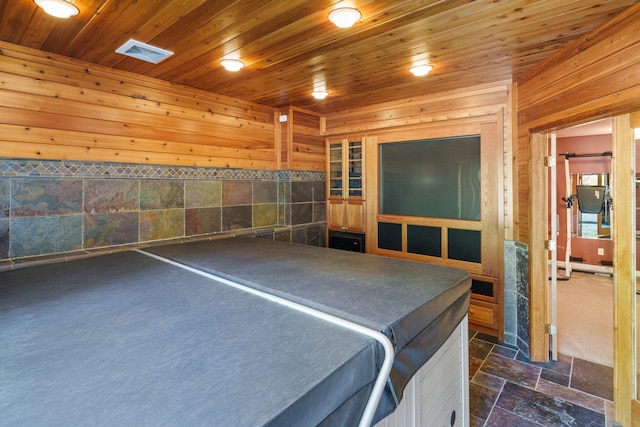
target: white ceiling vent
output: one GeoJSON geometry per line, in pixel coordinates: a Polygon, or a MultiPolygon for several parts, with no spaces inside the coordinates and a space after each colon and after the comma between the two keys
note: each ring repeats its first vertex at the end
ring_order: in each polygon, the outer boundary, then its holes
{"type": "Polygon", "coordinates": [[[173,54],[173,52],[169,51],[153,46],[131,39],[117,49],[116,52],[125,55],[138,59],[156,64],[173,54]]]}

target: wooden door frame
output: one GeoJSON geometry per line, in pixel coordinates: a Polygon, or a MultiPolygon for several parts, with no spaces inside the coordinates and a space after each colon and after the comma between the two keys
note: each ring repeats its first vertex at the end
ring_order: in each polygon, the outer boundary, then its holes
{"type": "Polygon", "coordinates": [[[529,177],[529,202],[528,207],[529,229],[528,257],[529,261],[529,341],[530,359],[534,361],[549,361],[549,342],[546,329],[548,308],[547,292],[548,270],[547,262],[548,254],[544,242],[549,239],[548,220],[548,171],[544,164],[548,153],[547,132],[537,132],[530,135],[528,171],[529,177]]]}
{"type": "MultiPolygon", "coordinates": [[[[632,200],[635,195],[635,154],[635,144],[632,127],[640,127],[640,113],[615,116],[613,122],[612,197],[615,204],[612,228],[612,237],[614,244],[614,391],[615,421],[625,426],[640,426],[640,403],[637,399],[636,388],[635,287],[635,257],[631,257],[635,243],[635,233],[629,233],[629,224],[635,224],[635,207],[630,203],[616,203],[616,200],[632,200]]],[[[547,265],[548,254],[544,242],[549,239],[548,220],[548,178],[544,160],[548,153],[547,130],[530,134],[529,159],[529,277],[530,359],[537,361],[547,361],[549,357],[549,341],[546,331],[548,302],[546,289],[548,280],[547,265]]]]}
{"type": "MultiPolygon", "coordinates": [[[[612,236],[614,243],[614,383],[615,420],[623,425],[639,425],[640,421],[632,416],[634,406],[637,406],[636,383],[636,374],[635,299],[635,256],[633,256],[636,243],[635,228],[635,206],[630,203],[616,203],[612,221],[612,236]]],[[[625,114],[613,118],[612,182],[612,200],[635,200],[635,141],[633,133],[634,124],[639,127],[640,123],[632,123],[631,114],[625,114]]]]}

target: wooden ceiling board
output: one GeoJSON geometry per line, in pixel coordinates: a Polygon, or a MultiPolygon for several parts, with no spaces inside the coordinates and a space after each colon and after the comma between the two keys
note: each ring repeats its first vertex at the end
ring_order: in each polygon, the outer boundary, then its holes
{"type": "Polygon", "coordinates": [[[0,38],[11,43],[20,43],[22,36],[27,30],[28,26],[31,22],[37,7],[33,2],[25,2],[24,4],[20,2],[12,2],[5,0],[0,2],[0,31],[0,38]]]}
{"type": "MultiPolygon", "coordinates": [[[[256,29],[255,21],[261,24],[260,7],[251,2],[240,2],[225,8],[221,8],[213,13],[213,18],[196,27],[192,27],[188,32],[178,37],[176,42],[168,45],[168,49],[174,51],[174,57],[155,65],[151,64],[139,63],[128,70],[175,82],[176,76],[180,77],[195,70],[213,68],[222,76],[229,74],[218,64],[220,60],[226,56],[233,57],[240,60],[240,53],[235,54],[240,47],[252,41],[247,39],[241,40],[250,31],[256,29]]],[[[183,79],[184,82],[199,81],[183,79]]],[[[157,44],[154,39],[153,44],[157,44]]]]}
{"type": "Polygon", "coordinates": [[[144,0],[73,0],[81,13],[68,19],[49,17],[30,0],[0,0],[0,40],[6,41],[88,62],[164,80],[271,107],[295,106],[319,113],[342,111],[373,104],[513,79],[636,3],[630,0],[442,0],[353,0],[352,4],[362,12],[363,18],[351,29],[337,29],[326,17],[334,7],[343,5],[339,0],[144,0]],[[131,38],[171,51],[175,54],[156,65],[114,53],[116,49],[131,38]],[[415,61],[429,62],[435,68],[428,76],[416,78],[407,71],[415,61]],[[247,66],[236,73],[227,72],[218,63],[224,57],[240,58],[247,66]],[[321,102],[310,97],[315,85],[323,85],[331,94],[321,102]]]}
{"type": "MultiPolygon", "coordinates": [[[[100,8],[103,4],[105,0],[83,0],[83,8],[80,14],[70,19],[56,19],[57,23],[56,27],[40,45],[30,46],[48,52],[58,53],[62,54],[67,46],[72,43],[75,38],[82,38],[84,34],[82,31],[90,22],[100,16],[99,14],[100,8]]],[[[34,19],[36,26],[38,19],[48,19],[48,15],[36,7],[34,19]]],[[[24,0],[16,3],[22,4],[24,0]]]]}

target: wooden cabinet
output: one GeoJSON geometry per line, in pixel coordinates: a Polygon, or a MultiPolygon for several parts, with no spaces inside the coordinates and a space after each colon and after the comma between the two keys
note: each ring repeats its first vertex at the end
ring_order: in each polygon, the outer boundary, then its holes
{"type": "Polygon", "coordinates": [[[365,220],[364,201],[351,199],[343,200],[327,199],[327,223],[328,229],[335,230],[346,230],[365,233],[365,220]]]}
{"type": "Polygon", "coordinates": [[[497,306],[494,304],[478,301],[472,298],[470,303],[469,314],[469,322],[473,325],[480,326],[492,329],[497,329],[497,306]]]}
{"type": "Polygon", "coordinates": [[[498,285],[498,278],[472,274],[472,289],[469,312],[469,328],[495,336],[502,340],[503,338],[503,312],[501,300],[501,289],[498,285]]]}
{"type": "Polygon", "coordinates": [[[363,144],[361,140],[355,141],[346,139],[336,142],[328,141],[327,152],[328,163],[327,168],[328,173],[327,186],[327,229],[332,230],[345,230],[357,232],[365,232],[364,168],[365,164],[363,144]]]}

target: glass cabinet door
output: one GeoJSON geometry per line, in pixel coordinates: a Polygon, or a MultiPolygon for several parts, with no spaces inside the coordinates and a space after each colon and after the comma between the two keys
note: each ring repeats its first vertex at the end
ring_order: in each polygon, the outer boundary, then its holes
{"type": "Polygon", "coordinates": [[[336,144],[330,144],[329,153],[329,184],[330,196],[335,196],[342,197],[343,193],[343,165],[342,146],[341,142],[336,144]]]}
{"type": "Polygon", "coordinates": [[[361,140],[356,142],[349,142],[348,147],[348,182],[349,196],[357,196],[362,197],[363,193],[362,161],[362,144],[361,140]]]}

